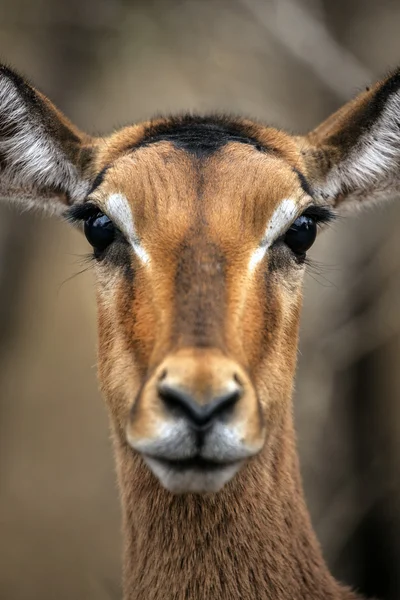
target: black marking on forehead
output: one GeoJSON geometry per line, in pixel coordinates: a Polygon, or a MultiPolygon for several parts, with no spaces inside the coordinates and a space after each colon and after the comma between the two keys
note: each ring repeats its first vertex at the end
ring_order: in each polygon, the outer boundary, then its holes
{"type": "Polygon", "coordinates": [[[313,197],[313,191],[311,187],[311,186],[302,172],[295,168],[293,168],[293,170],[299,178],[300,184],[304,192],[308,195],[312,197],[313,197]]]}
{"type": "Polygon", "coordinates": [[[257,137],[253,127],[235,119],[223,116],[216,116],[206,117],[191,115],[172,117],[165,120],[151,123],[147,126],[144,135],[134,148],[145,146],[162,141],[168,141],[172,143],[178,148],[183,149],[199,157],[210,155],[217,151],[230,142],[238,142],[252,146],[261,152],[278,152],[275,148],[263,145],[257,137]]]}
{"type": "Polygon", "coordinates": [[[108,165],[96,176],[88,193],[88,196],[94,192],[102,183],[104,179],[105,175],[107,171],[110,167],[110,165],[108,165]]]}

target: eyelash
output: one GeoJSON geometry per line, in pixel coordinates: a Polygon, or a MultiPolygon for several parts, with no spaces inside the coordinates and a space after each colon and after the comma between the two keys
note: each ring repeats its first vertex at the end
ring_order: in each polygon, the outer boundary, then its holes
{"type": "Polygon", "coordinates": [[[98,214],[104,214],[97,206],[92,203],[88,202],[87,203],[81,204],[74,206],[68,210],[66,214],[66,218],[70,223],[75,224],[79,224],[84,221],[91,217],[95,216],[98,214]]]}
{"type": "Polygon", "coordinates": [[[328,224],[334,221],[337,217],[336,213],[328,206],[320,205],[322,206],[314,205],[307,208],[302,214],[297,217],[304,216],[314,219],[315,223],[318,225],[328,224]]]}

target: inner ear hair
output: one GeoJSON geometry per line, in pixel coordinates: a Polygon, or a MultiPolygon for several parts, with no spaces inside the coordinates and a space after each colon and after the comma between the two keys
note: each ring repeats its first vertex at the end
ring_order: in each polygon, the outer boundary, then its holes
{"type": "Polygon", "coordinates": [[[31,86],[27,81],[14,71],[5,66],[0,66],[0,196],[21,202],[31,208],[45,209],[61,213],[65,206],[85,197],[90,186],[90,167],[93,160],[95,147],[91,138],[81,132],[40,92],[31,86]]]}
{"type": "Polygon", "coordinates": [[[307,136],[299,139],[308,177],[318,198],[336,205],[345,202],[359,203],[370,200],[376,200],[399,193],[400,189],[399,165],[400,161],[400,69],[372,87],[365,90],[341,108],[307,136]]]}

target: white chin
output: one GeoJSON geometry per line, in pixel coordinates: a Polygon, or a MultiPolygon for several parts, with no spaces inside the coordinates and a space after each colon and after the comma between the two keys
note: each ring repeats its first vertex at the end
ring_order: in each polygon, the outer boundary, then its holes
{"type": "Polygon", "coordinates": [[[191,493],[214,493],[219,491],[226,483],[230,481],[240,468],[241,461],[218,468],[209,470],[205,469],[189,468],[183,470],[179,470],[163,462],[151,457],[145,456],[143,458],[151,470],[165,488],[171,492],[176,494],[191,493]]]}

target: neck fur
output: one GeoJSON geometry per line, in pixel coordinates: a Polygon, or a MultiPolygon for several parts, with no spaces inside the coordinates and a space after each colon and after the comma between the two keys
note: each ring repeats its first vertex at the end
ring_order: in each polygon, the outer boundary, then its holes
{"type": "Polygon", "coordinates": [[[121,490],[125,544],[124,569],[124,600],[304,600],[356,600],[356,596],[335,582],[324,563],[319,546],[311,526],[303,495],[295,446],[291,414],[287,416],[279,432],[266,446],[263,453],[251,460],[237,476],[216,495],[190,495],[174,496],[164,489],[125,442],[116,439],[118,473],[121,490]]]}

